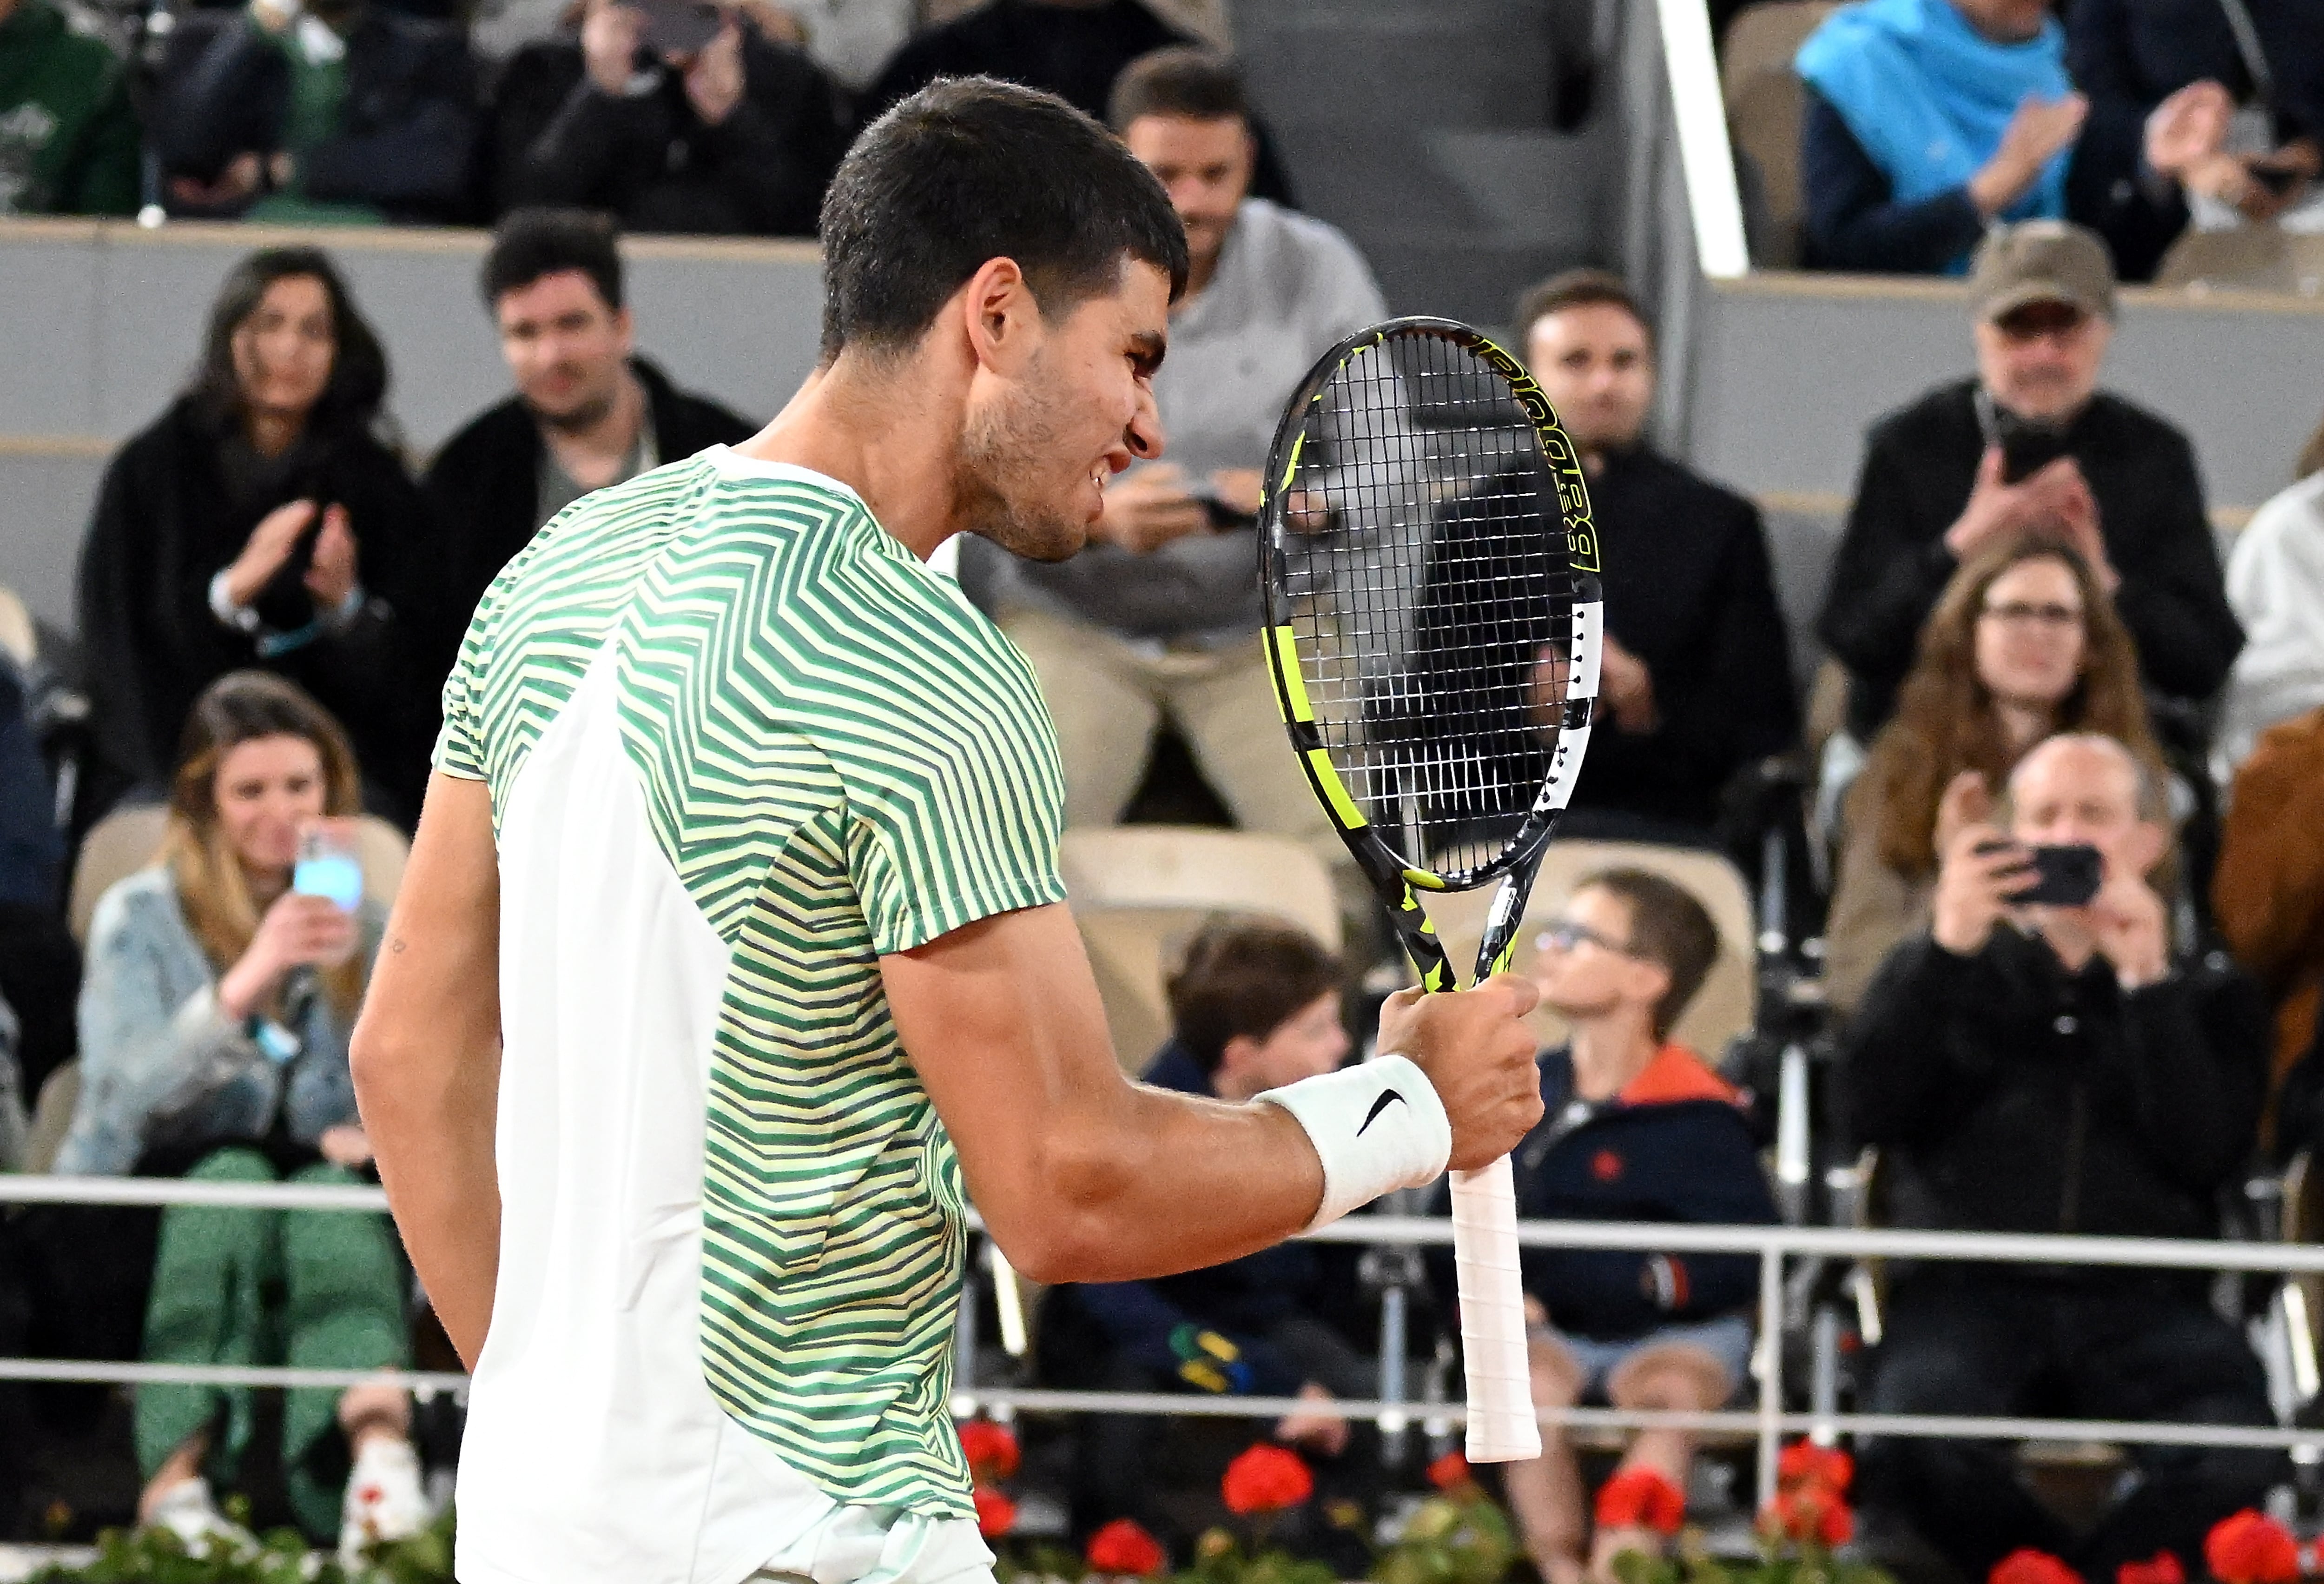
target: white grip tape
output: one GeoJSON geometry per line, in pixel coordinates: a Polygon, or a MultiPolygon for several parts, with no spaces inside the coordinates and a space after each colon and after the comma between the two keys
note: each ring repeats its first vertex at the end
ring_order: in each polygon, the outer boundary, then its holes
{"type": "Polygon", "coordinates": [[[1468,1406],[1466,1456],[1476,1463],[1517,1461],[1539,1457],[1543,1446],[1530,1394],[1530,1372],[1517,1236],[1517,1214],[1510,1162],[1505,1157],[1479,1171],[1453,1172],[1451,1188],[1452,1230],[1468,1406]]]}
{"type": "Polygon", "coordinates": [[[1450,1121],[1430,1080],[1416,1064],[1401,1055],[1388,1055],[1265,1092],[1255,1098],[1289,1112],[1307,1134],[1321,1161],[1325,1182],[1322,1202],[1307,1230],[1323,1227],[1394,1189],[1425,1185],[1443,1173],[1451,1150],[1450,1121]]]}

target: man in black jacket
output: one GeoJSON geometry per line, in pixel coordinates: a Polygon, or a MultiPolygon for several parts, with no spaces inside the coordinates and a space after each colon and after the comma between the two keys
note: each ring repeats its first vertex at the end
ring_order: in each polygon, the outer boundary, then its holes
{"type": "MultiPolygon", "coordinates": [[[[2145,881],[2169,838],[2144,813],[2160,802],[2131,753],[2109,737],[2062,735],[2034,748],[2011,776],[2009,832],[1979,823],[1956,834],[1942,855],[1930,932],[1896,949],[1871,984],[1842,1047],[1843,1084],[1857,1139],[1880,1147],[1889,1218],[1906,1227],[2201,1239],[2217,1236],[2216,1200],[2253,1148],[2268,1056],[2266,1012],[2256,987],[2220,954],[2174,962],[2162,900],[2145,881]],[[2085,906],[2027,905],[2014,900],[2035,879],[2027,849],[2075,843],[2098,848],[2102,883],[2085,906]]],[[[2273,1422],[2260,1367],[2237,1330],[2208,1304],[2204,1274],[2106,1267],[1930,1264],[1895,1274],[1868,1407],[1873,1413],[2085,1417],[2258,1425],[2273,1422]]],[[[2065,1556],[2093,1579],[2169,1548],[2191,1568],[2209,1525],[2264,1493],[2278,1459],[2264,1449],[2138,1448],[2138,1480],[2094,1533],[2078,1539],[2019,1485],[2009,1452],[1976,1442],[1906,1439],[1881,1443],[1868,1459],[1868,1490],[1896,1504],[1970,1578],[2021,1546],[2065,1556]]]]}
{"type": "Polygon", "coordinates": [[[1572,833],[1693,844],[1710,841],[1722,789],[1742,766],[1789,746],[1799,727],[1785,634],[1759,515],[1753,504],[1657,452],[1643,435],[1655,385],[1655,341],[1643,310],[1619,278],[1600,271],[1572,271],[1536,286],[1519,301],[1516,323],[1530,366],[1582,455],[1604,555],[1607,627],[1599,696],[1607,718],[1593,737],[1565,829],[1572,833]]]}
{"type": "Polygon", "coordinates": [[[439,449],[424,482],[446,538],[445,628],[433,635],[428,658],[433,685],[447,676],[474,608],[491,581],[543,523],[581,496],[716,444],[740,442],[757,428],[713,401],[677,390],[650,363],[633,355],[635,325],[623,296],[622,267],[612,224],[601,216],[569,210],[532,209],[513,213],[499,227],[480,283],[517,386],[515,394],[475,418],[439,449]]]}
{"type": "Polygon", "coordinates": [[[741,6],[724,6],[723,24],[705,43],[651,37],[645,11],[619,0],[589,0],[578,33],[528,45],[510,59],[496,87],[493,133],[494,192],[500,208],[540,204],[576,205],[613,211],[632,231],[811,236],[825,189],[846,145],[847,127],[839,93],[822,71],[797,47],[768,38],[741,6]]]}
{"type": "Polygon", "coordinates": [[[152,134],[171,213],[296,223],[395,220],[455,224],[467,218],[474,154],[483,120],[475,63],[459,29],[357,0],[255,0],[238,14],[180,13],[152,114],[152,134]]]}
{"type": "Polygon", "coordinates": [[[1850,675],[1849,730],[1866,743],[1886,718],[1914,654],[1922,625],[1960,560],[1990,541],[2034,530],[2060,533],[2073,542],[2098,576],[2135,640],[2148,687],[2175,699],[2203,699],[2222,686],[2244,638],[2226,597],[2192,449],[2183,434],[2163,420],[2096,387],[2115,312],[2113,275],[2103,245],[2086,229],[2033,220],[1993,232],[1978,253],[1974,280],[1978,377],[1944,385],[1873,425],[1818,630],[1850,675]]]}

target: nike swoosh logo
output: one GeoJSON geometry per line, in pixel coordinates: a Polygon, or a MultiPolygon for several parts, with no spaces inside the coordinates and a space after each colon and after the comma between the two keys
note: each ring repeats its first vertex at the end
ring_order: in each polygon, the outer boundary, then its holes
{"type": "Polygon", "coordinates": [[[1355,1136],[1360,1137],[1372,1123],[1377,1120],[1388,1106],[1397,1103],[1409,1104],[1400,1092],[1392,1089],[1382,1092],[1373,1104],[1355,1136]]]}

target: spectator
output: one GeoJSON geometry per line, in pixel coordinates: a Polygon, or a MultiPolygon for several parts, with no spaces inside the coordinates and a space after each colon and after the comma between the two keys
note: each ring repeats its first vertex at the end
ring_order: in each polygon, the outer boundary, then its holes
{"type": "Polygon", "coordinates": [[[2247,637],[2229,681],[2221,725],[2221,755],[2228,766],[2241,764],[2265,727],[2324,704],[2324,427],[2319,427],[2299,461],[2299,481],[2264,504],[2236,540],[2227,567],[2227,596],[2247,637]]]}
{"type": "MultiPolygon", "coordinates": [[[[1319,1301],[1324,1272],[1316,1246],[1293,1241],[1221,1265],[1153,1281],[1070,1286],[1054,1290],[1045,1308],[1042,1341],[1046,1374],[1069,1386],[1139,1392],[1190,1389],[1205,1394],[1301,1397],[1317,1406],[1278,1422],[1275,1433],[1326,1458],[1340,1458],[1350,1447],[1349,1423],[1327,1412],[1333,1397],[1368,1398],[1378,1384],[1374,1369],[1322,1316],[1319,1301]]],[[[1213,922],[1196,935],[1167,985],[1174,1032],[1143,1075],[1154,1087],[1236,1101],[1339,1068],[1351,1046],[1340,1013],[1340,963],[1303,931],[1273,922],[1213,922]]],[[[1128,1515],[1167,1535],[1175,1528],[1156,1506],[1150,1463],[1160,1424],[1149,1417],[1106,1414],[1084,1420],[1074,1501],[1077,1530],[1128,1515]]]]}
{"type": "MultiPolygon", "coordinates": [[[[2311,1047],[2319,1031],[2319,991],[2324,991],[2324,853],[2317,836],[2324,828],[2324,709],[2318,709],[2266,728],[2236,775],[2211,888],[2216,920],[2222,935],[2240,962],[2262,982],[2275,1004],[2274,1077],[2280,1080],[2311,1047]]],[[[2313,1075],[2324,1080],[2324,1064],[2313,1075]]]]}
{"type": "Polygon", "coordinates": [[[1659,453],[1644,436],[1656,381],[1655,336],[1644,312],[1620,279],[1599,271],[1572,271],[1538,285],[1519,300],[1515,327],[1531,366],[1582,455],[1604,557],[1607,626],[1599,695],[1606,713],[1563,829],[1571,834],[1709,845],[1722,789],[1749,762],[1788,747],[1800,727],[1784,634],[1759,515],[1752,504],[1659,453]]]}
{"type": "Polygon", "coordinates": [[[283,223],[457,222],[468,214],[474,153],[482,124],[475,67],[457,25],[416,18],[366,0],[252,0],[246,9],[217,27],[205,48],[183,53],[158,95],[153,137],[172,213],[208,218],[237,217],[283,223]]]}
{"type": "MultiPolygon", "coordinates": [[[[1813,267],[1914,273],[1966,274],[1982,233],[1994,222],[2072,218],[2103,226],[2118,255],[2144,276],[2184,218],[2174,196],[2159,199],[2137,188],[2117,196],[2076,155],[2089,106],[2067,76],[2064,33],[2044,0],[1866,0],[1836,12],[1804,42],[1794,61],[1806,92],[1800,162],[1807,261],[1813,267]]],[[[2172,156],[2158,147],[2158,166],[2172,156]]]]}
{"type": "Polygon", "coordinates": [[[431,686],[446,676],[470,616],[490,582],[541,525],[581,496],[714,445],[746,440],[756,427],[706,398],[680,392],[650,363],[634,354],[634,321],[623,294],[622,268],[611,221],[586,212],[535,209],[513,212],[499,227],[480,282],[517,394],[475,418],[444,445],[429,468],[425,484],[447,537],[443,628],[431,650],[427,677],[431,686]]]}
{"type": "Polygon", "coordinates": [[[524,205],[576,205],[611,211],[633,232],[812,236],[822,195],[845,146],[846,129],[839,96],[830,81],[796,45],[768,37],[756,9],[740,4],[722,6],[720,26],[706,41],[655,35],[646,9],[617,0],[587,0],[577,32],[529,45],[511,58],[500,79],[495,103],[495,189],[502,209],[524,205]]]}
{"type": "Polygon", "coordinates": [[[1154,51],[1196,43],[1140,0],[987,0],[964,14],[920,32],[890,59],[866,96],[867,107],[881,110],[941,77],[987,75],[1051,92],[1093,116],[1106,116],[1118,76],[1132,62],[1154,51]]]}
{"type": "Polygon", "coordinates": [[[128,91],[125,63],[93,24],[60,0],[0,0],[0,216],[39,214],[126,215],[135,211],[140,199],[141,133],[128,91]]]}
{"type": "Polygon", "coordinates": [[[2101,243],[2084,229],[2042,222],[1997,230],[1980,251],[1973,289],[1978,377],[1941,386],[1873,426],[1818,630],[1850,674],[1849,731],[1867,743],[1889,714],[1923,623],[1960,560],[1988,542],[2034,530],[2061,533],[2090,566],[2135,640],[2147,686],[2180,699],[2205,699],[2224,682],[2243,637],[2227,601],[2190,445],[2174,426],[2096,386],[2113,327],[2114,283],[2101,243]]]}
{"type": "Polygon", "coordinates": [[[1828,925],[1825,987],[1828,1002],[1842,1014],[1852,1011],[1876,970],[1897,943],[1926,927],[1939,858],[1954,829],[1989,820],[1995,800],[2023,755],[2056,732],[2095,732],[2126,745],[2160,784],[2164,762],[2151,732],[2132,641],[2087,564],[2062,541],[2034,535],[1988,543],[1957,571],[1921,634],[1919,657],[1903,688],[1897,713],[1881,731],[1848,799],[1845,834],[1828,925]]]}
{"type": "Polygon", "coordinates": [[[212,308],[202,362],[191,384],[154,423],[129,440],[108,465],[80,560],[78,602],[96,743],[114,787],[166,785],[186,715],[201,691],[222,674],[255,664],[294,679],[350,726],[381,811],[405,821],[416,815],[434,714],[416,663],[434,557],[427,505],[396,458],[371,432],[388,381],[384,356],[326,255],[310,248],[253,253],[231,272],[212,308]]]}
{"type": "MultiPolygon", "coordinates": [[[[74,1175],[179,1175],[206,1182],[352,1182],[371,1159],[347,1067],[347,1039],[384,923],[382,909],[292,888],[304,835],[358,809],[356,762],[338,725],[297,687],[263,672],[222,677],[195,704],[171,792],[168,833],[160,860],[106,892],[94,918],[81,1008],[84,1085],[56,1169],[74,1175]]],[[[182,1206],[164,1211],[145,1325],[143,1359],[175,1366],[250,1363],[273,1335],[289,1361],[305,1367],[383,1370],[404,1364],[403,1277],[393,1236],[383,1216],[182,1206]]],[[[414,1532],[428,1517],[401,1386],[290,1391],[283,1411],[282,1467],[292,1507],[310,1535],[341,1533],[343,1546],[414,1532]]],[[[204,1471],[229,1478],[252,1434],[248,1392],[171,1385],[141,1388],[134,1411],[143,1522],[171,1527],[196,1546],[227,1532],[204,1471]]]]}
{"type": "Polygon", "coordinates": [[[1056,724],[1065,773],[1068,825],[1112,825],[1136,792],[1151,739],[1166,718],[1184,735],[1202,772],[1241,826],[1307,838],[1336,870],[1348,862],[1277,735],[1276,702],[1260,644],[1254,519],[1260,500],[1260,470],[1284,403],[1315,359],[1345,335],[1385,315],[1370,273],[1346,238],[1329,226],[1247,195],[1254,157],[1245,100],[1234,69],[1216,56],[1176,50],[1148,57],[1122,77],[1112,119],[1132,153],[1157,173],[1186,229],[1192,263],[1186,292],[1172,309],[1169,356],[1152,383],[1169,447],[1169,460],[1136,468],[1111,483],[1089,547],[1065,563],[1033,564],[968,546],[968,571],[1037,671],[1056,724]]]}
{"type": "MultiPolygon", "coordinates": [[[[1520,1215],[1527,1218],[1770,1225],[1777,1218],[1736,1091],[1668,1034],[1716,963],[1720,942],[1711,918],[1686,890],[1650,872],[1617,868],[1586,878],[1542,938],[1532,972],[1546,1006],[1568,1022],[1569,1043],[1541,1057],[1545,1120],[1514,1154],[1520,1215]]],[[[1707,1410],[1722,1406],[1746,1377],[1754,1332],[1747,1311],[1757,1292],[1757,1263],[1748,1256],[1678,1256],[1614,1250],[1540,1249],[1524,1253],[1536,1406],[1563,1407],[1594,1399],[1630,1409],[1707,1410]]],[[[1572,1447],[1547,1425],[1542,1459],[1507,1468],[1508,1499],[1545,1584],[1608,1578],[1612,1557],[1628,1549],[1659,1553],[1660,1536],[1635,1528],[1600,1530],[1583,1564],[1588,1526],[1572,1447]]],[[[1635,1437],[1621,1467],[1654,1470],[1683,1492],[1695,1438],[1687,1431],[1651,1429],[1635,1437]]]]}
{"type": "MultiPolygon", "coordinates": [[[[2070,66],[2091,105],[2078,162],[2090,167],[2096,186],[2127,196],[2141,189],[2176,184],[2174,213],[2182,224],[2190,204],[2205,230],[2274,220],[2300,210],[2303,229],[2324,224],[2324,210],[2311,205],[2324,127],[2324,13],[2307,0],[2231,0],[2251,19],[2252,37],[2242,41],[2222,0],[2074,0],[2066,23],[2070,66]],[[2160,163],[2152,157],[2159,144],[2167,153],[2160,163]]],[[[2143,275],[2124,259],[2126,274],[2143,275]]]]}
{"type": "MultiPolygon", "coordinates": [[[[2107,736],[2054,736],[2023,757],[2011,777],[2007,831],[1977,821],[1954,831],[1941,858],[1930,933],[1900,946],[1882,967],[1841,1045],[1841,1073],[1856,1137],[1881,1148],[1886,1200],[1898,1225],[1957,1230],[2188,1238],[2217,1237],[2217,1200],[2252,1151],[2265,1068],[2265,1015],[2255,987],[2221,954],[2173,961],[2161,898],[2146,881],[2169,839],[2149,815],[2160,795],[2130,750],[2107,736]],[[2084,908],[2018,906],[2010,900],[2030,882],[2026,848],[2077,842],[2099,849],[2103,885],[2084,908]]],[[[1876,1413],[2085,1415],[2107,1419],[2257,1425],[2273,1423],[2261,1369],[2239,1331],[2207,1301],[2208,1274],[2079,1266],[1969,1265],[1942,1262],[1895,1277],[1867,1408],[1876,1413]]],[[[2021,1486],[2010,1450],[1989,1443],[1897,1439],[1867,1454],[1867,1492],[1900,1505],[1928,1540],[1972,1579],[2020,1546],[2051,1552],[2098,1579],[2165,1549],[2194,1560],[2210,1524],[2261,1498],[2279,1458],[2264,1449],[2140,1447],[2130,1453],[2139,1473],[2094,1532],[2078,1537],[2021,1486]]]]}

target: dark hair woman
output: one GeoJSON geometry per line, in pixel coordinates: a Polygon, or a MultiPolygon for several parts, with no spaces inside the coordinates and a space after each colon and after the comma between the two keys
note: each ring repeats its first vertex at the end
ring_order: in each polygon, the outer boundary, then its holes
{"type": "Polygon", "coordinates": [[[2151,786],[2167,786],[2170,775],[2152,730],[2133,639],[2088,563],[2063,541],[2032,534],[1976,554],[1955,573],[1921,633],[1916,663],[1902,686],[1896,715],[1876,738],[1846,806],[1846,833],[1829,924],[1826,988],[1834,1006],[1849,1011],[1890,949],[1925,921],[1940,850],[1952,829],[1989,811],[2021,755],[2056,732],[2096,733],[2119,740],[2148,768],[2151,786]]]}
{"type": "MultiPolygon", "coordinates": [[[[351,817],[359,809],[355,761],[337,722],[292,683],[247,671],[219,679],[194,704],[172,783],[165,839],[154,864],[108,889],[94,915],[81,1001],[83,1087],[56,1169],[69,1175],[177,1174],[208,1182],[350,1182],[371,1158],[348,1072],[348,1037],[384,924],[383,908],[353,884],[351,817]],[[318,831],[335,839],[338,857],[317,865],[344,887],[308,877],[301,846],[318,831]]],[[[162,1214],[142,1344],[144,1361],[180,1366],[253,1363],[271,1344],[302,1366],[364,1370],[401,1366],[406,1349],[402,1268],[385,1218],[364,1213],[179,1205],[162,1214]]],[[[281,1464],[293,1509],[309,1533],[351,1543],[417,1528],[427,1517],[401,1387],[368,1385],[290,1392],[283,1410],[281,1464]]],[[[134,1440],[146,1486],[140,1514],[201,1548],[229,1531],[210,1496],[209,1477],[230,1477],[253,1431],[247,1392],[157,1383],[137,1393],[134,1440]]]]}
{"type": "Polygon", "coordinates": [[[295,680],[347,725],[377,811],[408,824],[416,814],[434,718],[430,679],[422,674],[412,635],[427,607],[429,510],[401,461],[372,434],[387,384],[386,358],[327,255],[309,247],[253,253],[230,272],[212,309],[201,364],[189,385],[156,421],[127,442],[109,465],[81,556],[78,607],[102,772],[92,806],[133,785],[159,788],[167,778],[188,709],[209,682],[235,669],[257,666],[295,680]]]}

